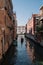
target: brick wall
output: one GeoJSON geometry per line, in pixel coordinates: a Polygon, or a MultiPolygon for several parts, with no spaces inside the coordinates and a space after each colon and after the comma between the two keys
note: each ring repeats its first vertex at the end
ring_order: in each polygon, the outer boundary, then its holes
{"type": "Polygon", "coordinates": [[[16,17],[16,13],[14,13],[14,39],[16,39],[17,33],[17,22],[16,17]]]}
{"type": "Polygon", "coordinates": [[[1,59],[3,54],[5,54],[5,53],[8,49],[11,44],[12,44],[13,40],[13,21],[11,17],[12,17],[12,8],[10,2],[7,0],[0,0],[0,59],[1,59]],[[8,13],[8,12],[11,11],[10,13],[10,17],[8,13]],[[5,7],[6,7],[6,8],[5,9],[5,7]],[[4,30],[3,31],[3,29],[4,29],[4,30]],[[2,47],[2,45],[3,45],[3,46],[2,47]],[[2,50],[2,48],[3,48],[3,49],[2,50]]]}
{"type": "Polygon", "coordinates": [[[27,28],[27,33],[30,33],[34,35],[34,22],[33,18],[34,20],[33,16],[29,21],[28,19],[27,28]]]}

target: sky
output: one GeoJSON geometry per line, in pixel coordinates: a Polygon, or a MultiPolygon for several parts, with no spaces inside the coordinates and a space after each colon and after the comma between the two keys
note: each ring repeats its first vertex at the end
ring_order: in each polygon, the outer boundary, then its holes
{"type": "Polygon", "coordinates": [[[39,11],[40,8],[43,4],[43,0],[12,0],[13,6],[13,12],[16,12],[17,22],[18,25],[20,26],[24,25],[23,26],[27,23],[30,18],[31,18],[32,14],[36,14],[39,13],[40,9],[39,11]]]}

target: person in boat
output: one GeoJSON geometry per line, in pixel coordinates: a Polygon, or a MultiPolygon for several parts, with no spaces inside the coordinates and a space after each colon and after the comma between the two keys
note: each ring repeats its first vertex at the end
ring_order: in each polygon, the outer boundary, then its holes
{"type": "Polygon", "coordinates": [[[23,42],[23,38],[21,38],[21,42],[23,42]]]}

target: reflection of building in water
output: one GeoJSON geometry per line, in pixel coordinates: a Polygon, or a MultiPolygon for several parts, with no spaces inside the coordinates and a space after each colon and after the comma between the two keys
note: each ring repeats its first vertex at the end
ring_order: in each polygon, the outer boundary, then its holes
{"type": "Polygon", "coordinates": [[[25,32],[25,26],[17,26],[17,34],[24,34],[25,32]]]}
{"type": "Polygon", "coordinates": [[[34,47],[32,47],[31,48],[30,43],[31,42],[27,41],[27,52],[31,60],[34,61],[35,60],[34,51],[34,47]]]}
{"type": "MultiPolygon", "coordinates": [[[[32,42],[31,41],[27,41],[27,53],[28,53],[28,55],[34,64],[36,62],[37,63],[37,61],[40,63],[41,61],[43,61],[43,48],[37,45],[36,45],[32,42]],[[33,44],[34,44],[34,45],[33,44]]],[[[41,65],[41,64],[40,65],[41,65]]]]}

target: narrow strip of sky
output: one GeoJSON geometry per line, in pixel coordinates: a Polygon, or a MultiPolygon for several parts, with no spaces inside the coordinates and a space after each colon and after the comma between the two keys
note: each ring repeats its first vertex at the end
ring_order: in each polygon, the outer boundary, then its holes
{"type": "Polygon", "coordinates": [[[33,13],[39,13],[39,9],[42,4],[43,6],[43,0],[12,0],[13,6],[13,11],[15,12],[16,11],[17,18],[18,24],[19,25],[25,25],[26,24],[28,20],[31,16],[33,13]]]}

